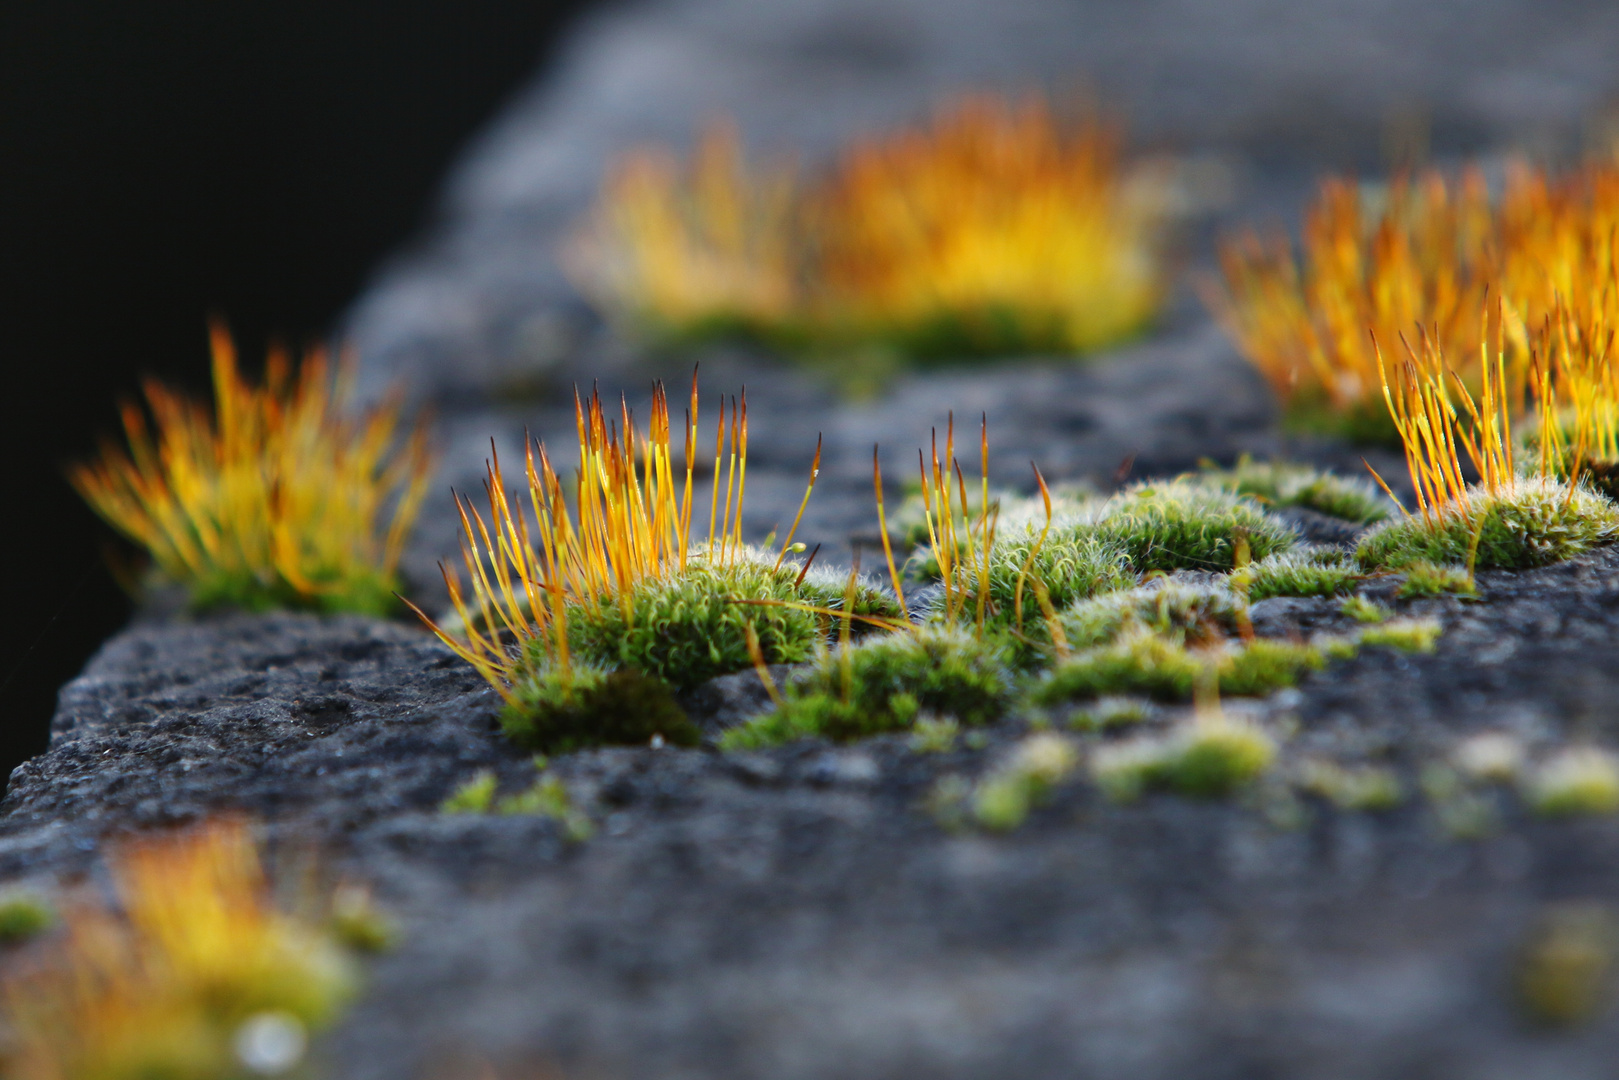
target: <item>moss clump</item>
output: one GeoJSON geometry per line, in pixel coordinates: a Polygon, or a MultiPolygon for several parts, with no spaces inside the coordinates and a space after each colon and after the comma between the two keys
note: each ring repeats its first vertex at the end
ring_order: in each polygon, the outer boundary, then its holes
{"type": "Polygon", "coordinates": [[[1228,571],[1234,567],[1239,545],[1246,542],[1249,559],[1258,560],[1296,548],[1299,537],[1289,525],[1269,516],[1252,500],[1184,478],[1169,482],[1139,484],[1111,499],[1091,528],[1096,539],[1121,547],[1138,573],[1184,569],[1228,571]]]}
{"type": "Polygon", "coordinates": [[[1466,596],[1476,596],[1476,589],[1472,576],[1462,566],[1442,566],[1423,560],[1417,560],[1404,567],[1404,579],[1397,593],[1399,599],[1425,598],[1451,594],[1466,596]]]}
{"type": "Polygon", "coordinates": [[[1619,922],[1610,908],[1598,902],[1561,902],[1547,911],[1525,947],[1518,974],[1519,1002],[1532,1019],[1550,1026],[1569,1027],[1594,1019],[1608,1002],[1615,962],[1619,957],[1619,922]]]}
{"type": "MultiPolygon", "coordinates": [[[[1043,631],[1042,607],[1037,596],[1036,582],[1043,588],[1052,607],[1059,610],[1081,600],[1134,585],[1136,580],[1123,546],[1098,539],[1082,527],[1054,526],[1041,544],[1042,522],[998,539],[991,553],[987,592],[993,625],[1013,627],[1017,611],[1018,586],[1022,583],[1021,603],[1024,633],[1038,634],[1043,631]]],[[[966,611],[976,611],[978,583],[963,567],[957,574],[958,583],[968,596],[966,611]]]]}
{"type": "Polygon", "coordinates": [[[1035,703],[1046,705],[1113,694],[1141,694],[1167,701],[1189,700],[1198,679],[1210,664],[1215,667],[1221,692],[1239,696],[1263,694],[1295,683],[1302,672],[1321,668],[1325,661],[1320,651],[1310,646],[1262,639],[1194,653],[1183,645],[1150,632],[1135,632],[1107,645],[1083,651],[1058,664],[1032,692],[1035,703]]]}
{"type": "Polygon", "coordinates": [[[1392,610],[1386,606],[1361,596],[1346,596],[1339,606],[1340,613],[1358,622],[1365,624],[1378,624],[1386,621],[1392,616],[1392,610]]]}
{"type": "Polygon", "coordinates": [[[1244,454],[1233,468],[1223,470],[1207,462],[1196,477],[1199,482],[1237,494],[1253,497],[1268,505],[1298,507],[1358,524],[1372,524],[1388,518],[1391,507],[1387,499],[1366,481],[1342,476],[1303,465],[1277,461],[1257,462],[1244,454]]]}
{"type": "Polygon", "coordinates": [[[55,921],[54,911],[45,899],[31,892],[9,889],[0,893],[0,944],[10,944],[34,937],[48,929],[55,921]]]}
{"type": "Polygon", "coordinates": [[[971,800],[971,812],[976,823],[987,829],[1007,831],[1020,826],[1033,807],[1048,797],[1053,787],[1074,770],[1079,760],[1078,753],[1068,740],[1050,733],[1040,733],[1024,738],[1005,761],[978,784],[971,800]]]}
{"type": "Polygon", "coordinates": [[[334,894],[330,912],[329,927],[335,939],[354,952],[365,954],[378,954],[389,950],[398,938],[397,929],[393,921],[375,902],[367,888],[349,885],[339,888],[334,894]]]}
{"type": "Polygon", "coordinates": [[[1245,592],[1250,603],[1276,597],[1330,597],[1342,595],[1352,590],[1363,577],[1341,552],[1327,550],[1283,553],[1251,564],[1232,573],[1232,587],[1245,592]]]}
{"type": "MultiPolygon", "coordinates": [[[[568,618],[569,643],[575,654],[605,668],[618,668],[652,675],[685,689],[719,676],[751,667],[746,628],[753,627],[766,663],[801,663],[811,658],[818,643],[825,639],[825,617],[786,604],[803,604],[842,610],[846,582],[812,572],[798,583],[799,568],[788,565],[773,570],[773,559],[754,554],[725,567],[713,567],[696,560],[681,574],[640,580],[629,590],[627,606],[615,601],[572,606],[568,618]],[[742,603],[738,600],[778,601],[773,605],[742,603]]],[[[870,586],[858,585],[853,613],[903,619],[895,598],[870,586]]],[[[865,625],[854,623],[858,633],[865,625]]]]}
{"type": "Polygon", "coordinates": [[[1301,790],[1327,800],[1342,810],[1369,811],[1391,809],[1400,803],[1403,794],[1398,778],[1392,770],[1376,766],[1344,766],[1330,761],[1317,759],[1306,762],[1300,770],[1298,783],[1301,790]]]}
{"type": "Polygon", "coordinates": [[[1414,653],[1432,653],[1442,629],[1437,621],[1430,619],[1400,619],[1364,627],[1359,634],[1359,643],[1363,646],[1383,646],[1414,653]]]}
{"type": "Polygon", "coordinates": [[[1152,708],[1150,702],[1138,698],[1126,697],[1104,697],[1099,699],[1090,707],[1075,713],[1069,722],[1070,727],[1083,731],[1103,731],[1140,724],[1149,717],[1152,708]]]}
{"type": "Polygon", "coordinates": [[[722,743],[726,749],[748,749],[810,736],[846,740],[909,728],[920,713],[952,718],[966,726],[979,726],[999,718],[1011,703],[1014,688],[1003,651],[997,644],[981,642],[965,632],[929,627],[919,632],[884,635],[822,657],[813,668],[789,684],[783,701],[775,710],[727,733],[722,743]]]}
{"type": "Polygon", "coordinates": [[[1518,569],[1545,565],[1576,556],[1613,540],[1619,533],[1619,507],[1583,488],[1552,480],[1522,478],[1495,494],[1472,488],[1462,503],[1441,511],[1429,519],[1417,514],[1383,525],[1362,538],[1356,550],[1356,559],[1365,570],[1402,569],[1420,561],[1437,564],[1471,564],[1481,568],[1518,569]]]}
{"type": "Polygon", "coordinates": [[[1106,594],[1074,605],[1058,617],[1069,648],[1083,649],[1109,643],[1128,633],[1145,630],[1180,644],[1203,644],[1221,641],[1239,630],[1246,610],[1239,597],[1223,585],[1200,585],[1171,580],[1162,580],[1138,588],[1106,594]]]}
{"type": "Polygon", "coordinates": [[[516,699],[501,712],[501,726],[508,737],[523,746],[550,754],[596,745],[644,745],[656,738],[674,745],[690,746],[698,744],[700,733],[677,703],[667,683],[636,671],[614,671],[576,662],[569,669],[547,668],[529,674],[512,688],[516,699]]]}
{"type": "Polygon", "coordinates": [[[1227,794],[1268,770],[1276,755],[1275,741],[1256,725],[1218,715],[1194,718],[1165,738],[1141,738],[1101,748],[1093,761],[1093,772],[1098,783],[1109,796],[1122,801],[1134,798],[1145,788],[1162,788],[1197,797],[1214,797],[1227,794]]]}
{"type": "Polygon", "coordinates": [[[1531,808],[1542,815],[1557,816],[1611,814],[1619,810],[1619,764],[1611,753],[1592,747],[1576,747],[1562,750],[1543,763],[1531,776],[1525,793],[1531,808]]]}

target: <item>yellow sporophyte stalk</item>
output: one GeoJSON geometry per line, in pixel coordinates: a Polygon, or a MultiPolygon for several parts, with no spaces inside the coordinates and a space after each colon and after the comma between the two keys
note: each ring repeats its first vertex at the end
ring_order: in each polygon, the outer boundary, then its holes
{"type": "MultiPolygon", "coordinates": [[[[627,405],[621,402],[617,423],[609,423],[600,396],[594,391],[587,405],[575,395],[579,465],[566,489],[543,443],[530,442],[526,449],[525,469],[532,521],[508,494],[497,454],[487,466],[488,520],[467,497],[456,496],[462,524],[462,551],[471,598],[456,574],[442,567],[457,625],[452,632],[416,609],[433,632],[513,704],[518,699],[513,688],[536,651],[562,671],[569,671],[568,614],[570,607],[617,605],[626,623],[634,624],[632,593],[639,582],[676,579],[699,564],[706,571],[725,572],[757,558],[742,537],[742,516],[747,485],[747,395],[719,405],[706,543],[693,543],[693,506],[698,430],[698,386],[695,372],[683,431],[684,457],[676,462],[667,396],[661,384],[655,386],[646,432],[638,433],[627,405]]],[[[819,444],[810,481],[793,527],[781,544],[788,551],[819,472],[819,444]]]]}
{"type": "Polygon", "coordinates": [[[1139,330],[1157,312],[1165,287],[1163,241],[1168,216],[1161,179],[1124,165],[1118,126],[1093,111],[1072,126],[1061,125],[1045,101],[1033,96],[1016,103],[990,95],[966,96],[942,108],[929,125],[857,143],[844,154],[809,203],[808,221],[817,249],[813,280],[820,320],[844,335],[895,339],[913,351],[1086,351],[1139,330]]]}
{"type": "Polygon", "coordinates": [[[564,266],[577,286],[603,309],[622,316],[651,336],[677,338],[714,332],[757,329],[787,320],[797,300],[794,229],[798,185],[795,170],[786,164],[752,170],[743,159],[733,126],[719,123],[701,139],[689,168],[663,148],[638,148],[618,163],[607,179],[595,209],[564,250],[564,266]]]}
{"type": "Polygon", "coordinates": [[[318,922],[278,908],[247,825],[223,819],[172,835],[123,842],[110,859],[117,906],[87,900],[65,909],[62,931],[14,965],[0,990],[10,1042],[6,1074],[22,1080],[131,1080],[158,1075],[205,1079],[240,1075],[244,1062],[237,1057],[244,1026],[270,1023],[299,1040],[333,1021],[356,989],[352,961],[318,922]]]}
{"type": "Polygon", "coordinates": [[[282,606],[379,613],[393,609],[399,557],[423,497],[432,465],[425,425],[419,424],[400,446],[401,403],[397,397],[358,416],[347,411],[353,373],[343,364],[334,377],[323,350],[311,350],[296,371],[285,351],[271,349],[262,386],[243,379],[228,332],[218,322],[211,326],[213,409],[151,380],[143,387],[150,416],[132,401],[121,410],[127,449],[107,441],[99,458],[71,467],[68,478],[96,512],[126,537],[145,548],[162,577],[185,587],[196,606],[232,604],[254,609],[282,606]]]}
{"type": "Polygon", "coordinates": [[[642,148],[631,153],[610,173],[596,206],[568,245],[563,265],[588,298],[656,338],[681,340],[739,331],[799,351],[872,343],[912,354],[1085,351],[1139,331],[1159,310],[1166,288],[1165,240],[1172,202],[1163,169],[1125,163],[1119,126],[1093,109],[1067,125],[1037,96],[1019,102],[978,94],[948,103],[927,125],[854,143],[817,179],[804,181],[793,167],[748,168],[728,123],[710,129],[686,167],[665,149],[642,148]]]}

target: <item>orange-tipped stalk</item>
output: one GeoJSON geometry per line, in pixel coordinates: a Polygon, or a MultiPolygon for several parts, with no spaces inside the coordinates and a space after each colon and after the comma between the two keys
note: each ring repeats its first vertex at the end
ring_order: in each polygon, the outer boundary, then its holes
{"type": "Polygon", "coordinates": [[[357,417],[347,413],[351,373],[345,364],[334,380],[322,350],[311,350],[296,373],[285,352],[272,349],[261,387],[242,379],[229,335],[217,322],[210,328],[215,405],[210,409],[150,380],[144,390],[154,426],[134,403],[122,408],[127,451],[108,442],[98,459],[71,468],[68,478],[100,516],[148,551],[160,575],[187,588],[197,605],[227,603],[250,607],[293,606],[380,613],[392,608],[398,561],[432,469],[425,426],[417,426],[402,449],[396,444],[402,406],[397,399],[357,417]]]}

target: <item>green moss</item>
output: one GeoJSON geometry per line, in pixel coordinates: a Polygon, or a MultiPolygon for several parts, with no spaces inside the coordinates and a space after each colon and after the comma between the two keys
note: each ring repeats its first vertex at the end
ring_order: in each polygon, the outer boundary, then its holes
{"type": "MultiPolygon", "coordinates": [[[[1053,526],[1042,545],[1039,541],[1043,523],[1034,523],[1009,533],[1003,532],[992,549],[987,592],[994,626],[1015,627],[1019,581],[1022,580],[1022,633],[1044,640],[1045,625],[1034,582],[1043,587],[1053,608],[1059,611],[1077,601],[1134,585],[1136,580],[1123,547],[1098,539],[1083,526],[1053,526]]],[[[963,568],[956,580],[969,598],[967,610],[975,611],[979,582],[963,568]]]]}
{"type": "Polygon", "coordinates": [[[1232,570],[1240,542],[1246,541],[1249,558],[1256,561],[1296,548],[1299,538],[1290,526],[1265,514],[1255,501],[1184,478],[1173,481],[1136,485],[1110,500],[1095,522],[1092,534],[1104,543],[1121,547],[1137,573],[1183,569],[1226,571],[1232,570]]]}
{"type": "Polygon", "coordinates": [[[1386,606],[1360,596],[1349,596],[1344,598],[1339,607],[1340,613],[1358,622],[1366,624],[1376,624],[1384,622],[1392,616],[1392,610],[1386,606]]]}
{"type": "Polygon", "coordinates": [[[1013,700],[1013,682],[1000,645],[981,642],[965,632],[929,627],[917,633],[886,634],[819,658],[813,668],[790,681],[781,706],[727,733],[721,744],[727,749],[747,749],[811,736],[845,740],[909,728],[920,714],[952,718],[966,726],[982,725],[1000,717],[1013,700]]]}
{"type": "Polygon", "coordinates": [[[1330,549],[1274,555],[1233,572],[1231,581],[1234,588],[1245,592],[1251,603],[1275,597],[1330,597],[1342,595],[1352,590],[1363,577],[1342,553],[1330,549]]]}
{"type": "Polygon", "coordinates": [[[675,745],[691,746],[699,743],[699,732],[675,700],[669,686],[659,679],[634,671],[612,671],[576,662],[567,670],[548,668],[528,673],[513,689],[516,699],[501,712],[501,725],[507,736],[520,745],[549,753],[601,745],[645,745],[656,738],[675,745]]]}
{"type": "Polygon", "coordinates": [[[54,910],[44,898],[28,891],[8,889],[0,893],[0,944],[10,944],[34,937],[48,929],[55,921],[54,910]]]}
{"type": "MultiPolygon", "coordinates": [[[[717,676],[751,668],[746,628],[753,627],[767,664],[807,662],[825,636],[825,617],[790,606],[736,603],[740,600],[767,600],[843,609],[846,579],[813,570],[796,586],[799,568],[786,564],[775,571],[772,556],[752,553],[738,564],[717,569],[695,560],[683,574],[637,582],[628,595],[628,611],[620,602],[574,606],[569,610],[568,637],[575,655],[604,668],[618,668],[652,675],[685,689],[717,676]]],[[[853,613],[894,618],[904,616],[892,595],[866,585],[858,585],[853,613]]],[[[864,633],[867,625],[856,621],[854,632],[864,633]]]]}
{"type": "Polygon", "coordinates": [[[1383,525],[1362,538],[1355,553],[1362,568],[1399,570],[1419,561],[1435,564],[1467,564],[1472,553],[1475,567],[1514,569],[1540,566],[1567,559],[1612,541],[1619,532],[1619,508],[1585,489],[1554,481],[1522,479],[1498,495],[1474,490],[1463,505],[1431,520],[1417,514],[1383,525]]]}
{"type": "Polygon", "coordinates": [[[1114,728],[1134,726],[1146,720],[1152,712],[1150,703],[1139,698],[1125,697],[1105,697],[1099,699],[1089,708],[1076,712],[1069,722],[1071,727],[1084,731],[1106,731],[1114,728]]]}
{"type": "Polygon", "coordinates": [[[1197,797],[1214,797],[1228,794],[1265,772],[1275,759],[1275,742],[1256,725],[1219,716],[1191,719],[1165,738],[1141,738],[1100,748],[1093,761],[1093,774],[1108,796],[1122,801],[1134,798],[1147,788],[1162,788],[1197,797]]]}
{"type": "Polygon", "coordinates": [[[911,749],[918,753],[945,753],[953,750],[960,731],[960,723],[951,717],[920,717],[913,726],[913,731],[909,744],[911,749]]]}
{"type": "Polygon", "coordinates": [[[1432,653],[1442,629],[1437,621],[1430,619],[1400,619],[1363,628],[1358,635],[1361,646],[1384,646],[1414,653],[1432,653]]]}
{"type": "Polygon", "coordinates": [[[1200,675],[1211,662],[1217,669],[1220,691],[1234,695],[1260,695],[1295,683],[1302,671],[1318,669],[1325,663],[1320,651],[1309,646],[1263,639],[1194,653],[1181,644],[1149,632],[1136,632],[1105,646],[1084,650],[1057,665],[1031,692],[1036,703],[1046,705],[1112,694],[1142,694],[1165,701],[1188,700],[1200,675]]]}
{"type": "Polygon", "coordinates": [[[986,829],[1008,831],[1021,825],[1033,807],[1046,799],[1054,786],[1073,771],[1078,762],[1078,754],[1072,745],[1062,737],[1048,733],[1039,733],[1024,739],[1001,765],[980,781],[971,798],[971,812],[976,823],[986,829]]]}
{"type": "Polygon", "coordinates": [[[1422,559],[1404,566],[1404,579],[1397,593],[1399,599],[1425,598],[1449,594],[1468,596],[1476,596],[1476,589],[1471,575],[1461,566],[1440,566],[1422,559]]]}
{"type": "Polygon", "coordinates": [[[387,951],[395,943],[397,931],[392,920],[376,904],[366,888],[354,886],[346,886],[337,890],[333,898],[330,920],[330,928],[335,938],[346,947],[358,953],[375,954],[387,951]]]}
{"type": "Polygon", "coordinates": [[[1233,468],[1223,470],[1207,462],[1195,479],[1201,482],[1240,495],[1253,497],[1268,505],[1299,507],[1358,524],[1371,524],[1387,519],[1391,509],[1389,501],[1370,483],[1361,479],[1344,477],[1307,466],[1278,461],[1258,462],[1244,454],[1233,468]]]}
{"type": "Polygon", "coordinates": [[[550,818],[561,826],[564,836],[575,842],[582,842],[592,835],[594,827],[588,815],[575,806],[563,781],[556,776],[542,776],[528,789],[500,800],[494,805],[494,812],[503,815],[530,815],[550,818]]]}
{"type": "Polygon", "coordinates": [[[1403,797],[1399,779],[1392,770],[1376,766],[1343,766],[1327,760],[1313,760],[1305,763],[1301,769],[1298,780],[1301,789],[1331,802],[1340,809],[1355,811],[1373,811],[1389,809],[1398,805],[1403,797]]]}
{"type": "Polygon", "coordinates": [[[1141,587],[1102,595],[1074,605],[1058,617],[1069,648],[1084,649],[1107,644],[1125,635],[1147,631],[1182,645],[1218,642],[1241,631],[1247,610],[1240,597],[1222,584],[1204,585],[1172,580],[1160,580],[1141,587]]]}
{"type": "Polygon", "coordinates": [[[1605,815],[1619,811],[1619,762],[1608,752],[1590,746],[1563,749],[1540,765],[1531,776],[1525,793],[1530,805],[1537,813],[1550,816],[1605,815]]]}
{"type": "Polygon", "coordinates": [[[454,814],[480,814],[490,811],[499,781],[493,771],[484,770],[456,788],[440,805],[440,812],[454,814]]]}

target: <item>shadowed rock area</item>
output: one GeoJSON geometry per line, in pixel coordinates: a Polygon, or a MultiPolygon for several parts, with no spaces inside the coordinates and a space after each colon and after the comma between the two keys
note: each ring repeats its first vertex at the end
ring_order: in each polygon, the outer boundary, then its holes
{"type": "MultiPolygon", "coordinates": [[[[321,846],[341,872],[370,883],[400,925],[399,947],[370,966],[366,996],[321,1047],[327,1075],[353,1080],[423,1078],[488,1061],[505,1075],[677,1080],[953,1078],[1610,1077],[1619,1039],[1604,983],[1589,1021],[1558,1031],[1536,1026],[1520,1003],[1521,964],[1546,919],[1574,902],[1619,905],[1619,819],[1537,819],[1505,788],[1477,792],[1464,820],[1424,793],[1426,776],[1466,735],[1508,732],[1537,760],[1565,745],[1619,743],[1619,550],[1536,571],[1480,573],[1478,599],[1398,600],[1386,579],[1363,591],[1444,630],[1432,655],[1369,647],[1268,698],[1225,703],[1282,735],[1278,778],[1313,760],[1388,767],[1404,795],[1391,809],[1349,811],[1276,781],[1228,801],[1159,794],[1115,804],[1079,770],[1011,832],[958,827],[938,794],[997,769],[1031,729],[1019,716],[935,752],[901,736],[721,754],[712,737],[768,704],[752,672],[712,681],[684,700],[708,737],[702,749],[622,748],[563,754],[548,765],[592,827],[584,840],[544,815],[445,815],[444,797],[485,769],[511,794],[535,781],[536,764],[498,733],[498,696],[414,623],[292,615],[147,616],[113,639],[62,695],[50,751],[16,770],[0,812],[0,880],[48,885],[93,870],[106,837],[235,810],[262,820],[275,841],[321,846]]],[[[368,392],[396,382],[435,407],[444,468],[404,563],[418,599],[434,611],[444,600],[434,564],[458,550],[446,487],[478,493],[492,438],[513,478],[524,434],[569,443],[574,380],[627,394],[642,415],[653,378],[682,389],[700,358],[708,425],[715,395],[747,385],[751,424],[745,532],[753,539],[792,521],[819,433],[826,439],[822,473],[799,536],[833,564],[874,566],[873,444],[894,492],[952,412],[970,464],[985,416],[995,482],[1029,490],[1032,459],[1049,479],[1112,487],[1252,451],[1358,472],[1363,450],[1280,434],[1269,391],[1184,289],[1151,334],[1092,359],[1056,357],[903,374],[866,400],[845,399],[812,370],[735,346],[675,357],[643,357],[584,308],[555,270],[553,250],[617,150],[648,136],[682,143],[716,110],[731,113],[754,145],[823,154],[851,135],[916,117],[950,90],[1088,84],[1128,115],[1140,141],[1202,154],[1233,186],[1186,227],[1184,262],[1207,269],[1212,231],[1239,221],[1292,221],[1321,169],[1377,165],[1387,135],[1420,116],[1437,154],[1570,151],[1616,88],[1619,14],[1600,4],[1484,1],[1428,11],[1374,3],[1136,3],[667,0],[606,8],[583,27],[553,73],[515,101],[467,153],[430,232],[382,273],[349,319],[368,392]]],[[[1355,627],[1334,601],[1285,599],[1254,605],[1255,631],[1282,640],[1355,627]]],[[[1289,518],[1316,540],[1349,542],[1355,530],[1302,512],[1289,518]]],[[[1190,707],[1156,705],[1137,730],[1170,730],[1190,707]]],[[[1364,453],[1386,478],[1404,473],[1396,455],[1364,453]]],[[[1068,733],[1085,748],[1118,735],[1068,733]]]]}

